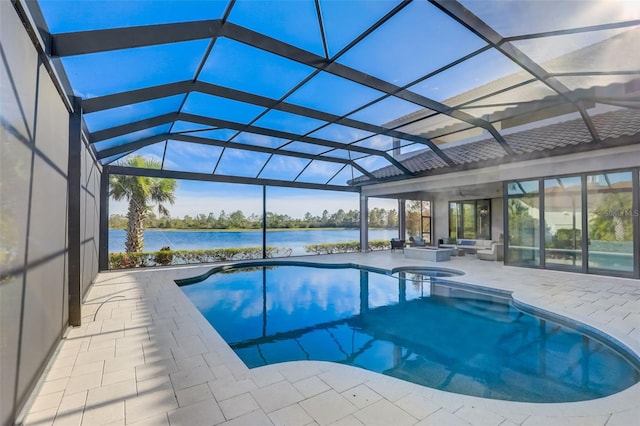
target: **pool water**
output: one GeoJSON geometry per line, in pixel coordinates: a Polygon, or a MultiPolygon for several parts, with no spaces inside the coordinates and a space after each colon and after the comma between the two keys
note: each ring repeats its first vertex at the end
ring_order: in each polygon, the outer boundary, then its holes
{"type": "Polygon", "coordinates": [[[637,365],[609,346],[552,321],[536,317],[517,309],[508,296],[474,292],[440,282],[429,273],[403,272],[393,275],[353,268],[332,269],[298,266],[258,266],[215,273],[200,282],[182,286],[184,292],[249,368],[292,360],[324,360],[356,366],[440,390],[495,399],[532,402],[566,402],[593,399],[616,393],[638,382],[640,377],[637,365]]]}

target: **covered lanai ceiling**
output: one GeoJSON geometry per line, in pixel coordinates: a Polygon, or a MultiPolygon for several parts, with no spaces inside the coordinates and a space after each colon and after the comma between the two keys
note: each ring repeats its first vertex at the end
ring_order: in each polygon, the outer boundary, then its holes
{"type": "MultiPolygon", "coordinates": [[[[303,0],[289,1],[46,1],[17,3],[28,7],[66,92],[80,98],[88,140],[103,165],[115,165],[128,156],[139,154],[159,161],[162,168],[149,174],[231,182],[352,190],[361,185],[485,166],[499,163],[640,142],[640,1],[480,1],[474,0],[354,1],[303,0]]],[[[113,172],[132,171],[122,167],[112,167],[113,172]]]]}

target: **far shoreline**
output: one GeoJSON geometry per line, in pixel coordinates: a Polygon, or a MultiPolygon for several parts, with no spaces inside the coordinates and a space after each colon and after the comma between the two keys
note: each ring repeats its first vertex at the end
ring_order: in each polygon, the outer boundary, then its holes
{"type": "MultiPolygon", "coordinates": [[[[146,228],[142,231],[155,231],[178,232],[260,232],[263,230],[259,228],[258,229],[252,228],[253,229],[240,228],[218,229],[212,229],[206,228],[202,229],[188,228],[190,229],[168,228],[146,228]]],[[[271,228],[267,229],[268,232],[289,231],[312,231],[317,230],[321,231],[332,230],[358,230],[358,227],[348,228],[320,227],[322,228],[271,228]]],[[[109,228],[109,231],[118,230],[126,231],[126,228],[109,228]]],[[[368,228],[371,229],[381,230],[388,229],[396,229],[394,228],[368,228]]]]}

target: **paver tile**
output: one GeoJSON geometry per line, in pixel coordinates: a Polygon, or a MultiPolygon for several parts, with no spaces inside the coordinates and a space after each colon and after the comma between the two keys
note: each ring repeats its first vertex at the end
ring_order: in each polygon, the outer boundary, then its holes
{"type": "Polygon", "coordinates": [[[118,370],[104,373],[102,379],[102,386],[105,386],[111,384],[129,380],[135,380],[136,376],[134,367],[129,367],[122,369],[118,370]]]}
{"type": "Polygon", "coordinates": [[[50,409],[34,412],[30,412],[27,416],[24,422],[24,426],[49,426],[53,424],[55,417],[57,409],[55,408],[50,408],[50,409]]]}
{"type": "Polygon", "coordinates": [[[469,426],[470,424],[465,420],[461,418],[456,416],[448,411],[443,409],[441,409],[430,415],[415,425],[420,426],[437,426],[441,425],[454,426],[469,426]]]}
{"type": "Polygon", "coordinates": [[[88,426],[106,425],[115,422],[120,422],[124,423],[125,416],[124,409],[124,401],[101,404],[95,407],[86,408],[84,411],[81,424],[88,426]]]}
{"type": "Polygon", "coordinates": [[[217,403],[213,399],[209,399],[192,404],[188,406],[169,411],[168,415],[170,426],[209,426],[218,424],[224,422],[225,419],[217,403]]]}
{"type": "Polygon", "coordinates": [[[482,424],[488,426],[494,426],[501,425],[505,419],[505,418],[487,410],[481,408],[465,405],[460,409],[455,412],[455,415],[464,419],[470,423],[477,423],[482,424]]]}
{"type": "Polygon", "coordinates": [[[173,389],[171,381],[169,375],[161,375],[145,380],[136,382],[137,386],[138,395],[164,389],[173,389]]]}
{"type": "Polygon", "coordinates": [[[313,376],[306,379],[304,379],[293,384],[296,389],[305,396],[305,399],[331,389],[327,384],[316,376],[313,376]]]}
{"type": "Polygon", "coordinates": [[[290,383],[283,381],[268,386],[251,391],[252,395],[261,407],[268,413],[287,406],[302,400],[304,398],[290,383]]]}
{"type": "Polygon", "coordinates": [[[398,426],[415,424],[418,420],[390,402],[384,399],[382,399],[354,413],[354,416],[367,425],[378,425],[382,426],[391,425],[398,426]]]}
{"type": "Polygon", "coordinates": [[[94,373],[92,373],[70,378],[67,383],[65,387],[65,393],[70,394],[87,390],[99,387],[101,384],[102,375],[99,371],[94,373]]]}
{"type": "Polygon", "coordinates": [[[211,381],[215,378],[213,373],[207,365],[178,371],[169,374],[174,388],[176,391],[211,381]]]}
{"type": "Polygon", "coordinates": [[[314,421],[304,409],[297,404],[294,404],[272,412],[268,415],[275,426],[301,426],[308,425],[314,421]]]}
{"type": "Polygon", "coordinates": [[[221,424],[224,426],[246,426],[250,425],[255,426],[269,426],[273,425],[273,424],[267,415],[261,410],[256,410],[252,412],[228,421],[221,424]]]}
{"type": "Polygon", "coordinates": [[[106,403],[114,402],[137,396],[136,382],[132,379],[131,379],[126,381],[114,383],[109,385],[91,389],[88,392],[86,403],[88,407],[97,406],[106,403]]]}
{"type": "Polygon", "coordinates": [[[363,408],[383,398],[378,394],[365,385],[363,384],[347,390],[341,393],[341,395],[354,405],[359,408],[363,408]]]}
{"type": "Polygon", "coordinates": [[[249,379],[236,380],[233,378],[224,378],[209,382],[208,385],[217,400],[222,401],[237,395],[257,389],[257,387],[253,381],[249,379]]]}
{"type": "Polygon", "coordinates": [[[357,408],[334,390],[330,390],[300,402],[300,406],[306,410],[319,424],[326,425],[336,421],[355,412],[357,408]]]}
{"type": "Polygon", "coordinates": [[[229,420],[248,413],[260,408],[260,407],[250,393],[244,393],[225,400],[220,402],[219,405],[223,413],[225,418],[229,420]]]}
{"type": "Polygon", "coordinates": [[[426,417],[440,409],[440,405],[425,397],[416,393],[412,393],[395,402],[395,404],[414,417],[418,419],[422,419],[426,417]]]}
{"type": "Polygon", "coordinates": [[[64,395],[64,391],[58,391],[58,392],[46,394],[47,395],[39,395],[35,400],[31,408],[31,412],[36,412],[58,407],[64,395]]]}
{"type": "Polygon", "coordinates": [[[63,378],[44,382],[39,390],[39,395],[44,395],[57,392],[66,390],[67,385],[69,381],[69,378],[63,378]]]}
{"type": "Polygon", "coordinates": [[[342,392],[346,390],[354,387],[366,381],[365,379],[359,370],[350,370],[343,368],[323,373],[317,376],[338,392],[342,392]]]}
{"type": "Polygon", "coordinates": [[[176,391],[175,393],[179,406],[182,407],[204,400],[211,399],[213,396],[207,384],[201,384],[192,387],[176,391]]]}
{"type": "Polygon", "coordinates": [[[179,407],[172,389],[164,389],[158,391],[142,394],[139,396],[132,398],[126,400],[126,416],[127,422],[134,422],[156,415],[159,410],[168,411],[179,407]]]}

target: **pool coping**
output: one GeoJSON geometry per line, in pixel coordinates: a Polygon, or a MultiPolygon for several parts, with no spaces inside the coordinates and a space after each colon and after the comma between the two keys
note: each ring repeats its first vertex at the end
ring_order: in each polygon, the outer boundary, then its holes
{"type": "MultiPolygon", "coordinates": [[[[128,367],[136,371],[135,378],[104,385],[104,375],[114,373],[112,362],[118,356],[107,353],[104,358],[101,385],[78,391],[66,388],[55,393],[42,393],[61,371],[58,365],[73,356],[75,360],[74,368],[85,365],[77,362],[99,356],[91,354],[93,343],[109,337],[105,335],[120,315],[132,319],[131,328],[123,321],[114,343],[134,339],[136,335],[126,336],[135,324],[145,324],[149,334],[141,345],[154,344],[154,336],[161,336],[170,342],[157,342],[158,349],[167,350],[171,358],[163,361],[170,366],[168,374],[159,374],[169,387],[153,390],[152,395],[163,394],[168,402],[145,414],[144,418],[166,419],[165,424],[178,424],[177,419],[197,414],[201,410],[216,411],[215,424],[269,424],[287,416],[306,416],[318,424],[341,422],[345,424],[374,424],[386,416],[397,415],[393,424],[522,424],[564,424],[571,422],[607,425],[630,423],[640,415],[640,383],[608,397],[587,401],[560,403],[533,403],[496,400],[449,393],[411,383],[355,367],[320,361],[296,361],[248,369],[174,282],[220,265],[204,265],[101,273],[89,293],[83,311],[84,325],[68,332],[51,365],[48,376],[44,376],[42,385],[27,418],[27,424],[38,424],[41,419],[51,425],[68,419],[62,409],[64,403],[84,392],[86,398],[82,409],[73,413],[85,420],[87,415],[103,407],[91,407],[90,398],[108,388],[133,382],[137,391],[115,397],[111,404],[121,408],[123,424],[132,424],[128,409],[151,395],[139,391],[144,381],[138,381],[138,371],[147,365],[128,367]],[[211,394],[206,407],[198,402],[182,405],[180,396],[205,384],[211,394]],[[109,308],[97,312],[96,302],[105,301],[112,290],[107,286],[115,286],[136,295],[134,299],[109,301],[109,308]],[[234,416],[228,407],[242,398],[249,402],[250,411],[234,416]],[[50,399],[52,394],[61,397],[54,408],[45,408],[42,401],[50,399]],[[246,387],[241,393],[225,398],[223,389],[246,387]],[[365,405],[359,397],[364,394],[375,395],[375,401],[365,405]],[[309,389],[310,383],[316,383],[323,391],[313,395],[309,389]],[[339,414],[337,407],[344,407],[344,415],[333,419],[328,413],[339,414]],[[197,377],[197,371],[207,377],[197,377]]],[[[571,274],[541,288],[507,288],[503,282],[496,286],[476,283],[481,277],[474,273],[475,263],[464,260],[450,266],[467,271],[465,275],[454,278],[457,283],[510,292],[518,303],[558,314],[611,336],[626,346],[636,357],[640,356],[640,344],[636,339],[637,327],[629,335],[561,305],[562,281],[580,289],[578,280],[585,277],[571,274]]],[[[352,263],[378,265],[390,261],[399,267],[412,265],[388,253],[378,255],[356,254],[341,257],[352,263]]],[[[622,320],[634,322],[640,310],[640,284],[637,280],[613,279],[629,288],[630,313],[622,320]]],[[[507,267],[490,262],[485,265],[490,275],[506,271],[507,267]]],[[[516,272],[537,276],[560,277],[517,267],[516,272]]],[[[315,262],[331,263],[335,256],[313,256],[315,262]]],[[[596,286],[605,281],[600,277],[590,277],[596,286]]],[[[70,371],[69,382],[75,379],[70,371]]]]}

